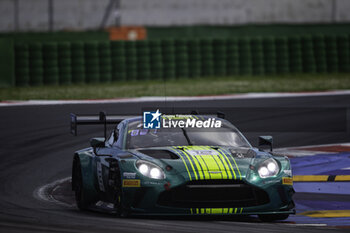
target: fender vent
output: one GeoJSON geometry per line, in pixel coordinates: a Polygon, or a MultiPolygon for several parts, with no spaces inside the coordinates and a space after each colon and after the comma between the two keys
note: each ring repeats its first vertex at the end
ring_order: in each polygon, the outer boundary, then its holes
{"type": "Polygon", "coordinates": [[[254,150],[250,149],[230,149],[230,151],[233,157],[238,158],[255,158],[256,156],[256,152],[254,150]]]}
{"type": "Polygon", "coordinates": [[[179,159],[179,157],[175,154],[170,151],[164,150],[140,150],[138,151],[149,156],[156,159],[179,159]]]}

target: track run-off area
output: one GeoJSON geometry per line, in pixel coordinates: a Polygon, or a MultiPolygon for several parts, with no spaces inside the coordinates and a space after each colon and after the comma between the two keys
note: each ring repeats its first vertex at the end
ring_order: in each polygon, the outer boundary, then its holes
{"type": "Polygon", "coordinates": [[[48,101],[0,102],[1,135],[0,160],[0,232],[160,232],[230,232],[234,231],[245,232],[283,232],[293,232],[297,229],[306,232],[350,231],[350,144],[349,117],[350,101],[350,92],[339,92],[288,94],[255,94],[213,97],[178,97],[80,101],[48,101]],[[257,146],[257,136],[262,135],[273,135],[275,152],[289,156],[292,162],[297,215],[290,216],[287,220],[273,223],[262,223],[254,216],[220,217],[143,217],[117,218],[112,215],[93,211],[81,212],[75,206],[72,193],[69,188],[73,151],[89,146],[89,138],[103,135],[103,126],[94,126],[81,129],[77,138],[69,134],[69,116],[71,112],[79,114],[98,114],[101,110],[111,114],[140,115],[144,108],[160,108],[190,110],[216,110],[225,112],[226,118],[241,130],[253,146],[257,146]]]}

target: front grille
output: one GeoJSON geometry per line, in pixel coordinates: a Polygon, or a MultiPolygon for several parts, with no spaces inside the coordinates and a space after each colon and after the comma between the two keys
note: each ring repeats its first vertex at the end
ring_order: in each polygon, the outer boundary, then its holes
{"type": "Polygon", "coordinates": [[[261,189],[245,183],[239,180],[200,180],[198,181],[191,181],[183,185],[161,193],[158,199],[158,204],[164,206],[168,206],[182,208],[218,208],[241,207],[246,207],[262,205],[269,202],[269,198],[266,192],[261,189]]]}

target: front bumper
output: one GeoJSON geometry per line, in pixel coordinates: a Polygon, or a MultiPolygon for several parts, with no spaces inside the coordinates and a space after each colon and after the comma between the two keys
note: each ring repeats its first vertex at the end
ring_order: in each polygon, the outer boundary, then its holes
{"type": "Polygon", "coordinates": [[[262,183],[258,185],[249,183],[245,180],[210,180],[188,181],[184,180],[164,181],[141,181],[140,187],[131,187],[123,188],[123,206],[127,213],[133,215],[243,215],[266,214],[295,214],[293,198],[294,191],[292,186],[282,184],[281,179],[276,177],[268,182],[262,183]]]}

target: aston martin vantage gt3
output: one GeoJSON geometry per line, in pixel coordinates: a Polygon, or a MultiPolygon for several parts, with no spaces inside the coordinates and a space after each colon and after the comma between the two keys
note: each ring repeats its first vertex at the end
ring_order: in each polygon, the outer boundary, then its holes
{"type": "MultiPolygon", "coordinates": [[[[220,122],[220,127],[173,127],[145,128],[142,117],[120,118],[106,117],[103,113],[99,119],[71,114],[71,132],[76,133],[77,125],[99,123],[103,124],[116,123],[115,128],[109,137],[101,138],[94,138],[90,140],[91,147],[74,152],[72,171],[72,188],[75,193],[77,207],[83,210],[96,208],[115,213],[120,216],[135,215],[258,215],[262,221],[284,220],[291,214],[295,213],[292,197],[294,192],[293,187],[291,166],[288,157],[273,156],[268,149],[254,149],[240,131],[227,120],[215,117],[191,115],[187,118],[205,121],[211,120],[220,122]]],[[[259,137],[260,145],[272,146],[272,137],[266,136],[259,137]]]]}

